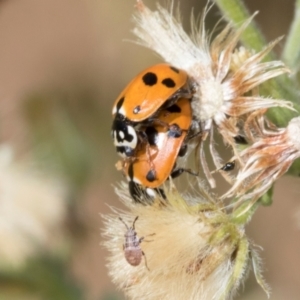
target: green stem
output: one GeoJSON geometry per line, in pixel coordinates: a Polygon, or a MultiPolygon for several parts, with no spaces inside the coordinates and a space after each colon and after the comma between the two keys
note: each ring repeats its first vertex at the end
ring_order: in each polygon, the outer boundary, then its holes
{"type": "MultiPolygon", "coordinates": [[[[233,23],[236,28],[251,17],[246,7],[243,2],[244,1],[238,0],[215,0],[215,1],[219,8],[221,10],[227,21],[229,21],[233,23]]],[[[248,48],[254,49],[255,51],[259,51],[267,45],[266,41],[255,22],[251,22],[251,23],[242,34],[241,39],[244,45],[248,48]]],[[[270,55],[272,56],[267,59],[274,59],[274,55],[270,55]]]]}
{"type": "MultiPolygon", "coordinates": [[[[297,95],[295,87],[291,79],[286,76],[280,76],[264,83],[260,88],[260,92],[263,96],[276,98],[277,99],[287,99],[291,101],[295,104],[295,108],[300,111],[298,95],[297,95]]],[[[216,3],[226,19],[232,23],[236,27],[237,27],[251,17],[247,9],[242,0],[215,0],[216,3]]],[[[262,50],[267,44],[264,37],[258,28],[258,27],[253,20],[251,23],[242,34],[241,40],[245,46],[258,52],[262,50]]],[[[272,121],[279,126],[286,126],[290,119],[296,116],[297,114],[280,108],[271,110],[268,114],[272,121]]],[[[265,57],[268,60],[272,60],[277,59],[273,51],[265,57]]],[[[300,0],[296,1],[300,3],[300,0]]]]}
{"type": "Polygon", "coordinates": [[[251,204],[251,200],[249,201],[248,201],[239,206],[237,209],[232,212],[231,217],[232,221],[237,224],[243,225],[248,223],[258,207],[260,206],[260,202],[258,201],[253,204],[251,204]]]}
{"type": "Polygon", "coordinates": [[[293,69],[300,64],[300,42],[299,44],[300,39],[300,0],[297,0],[296,3],[295,8],[295,12],[293,22],[290,29],[284,48],[282,56],[282,59],[288,66],[289,67],[293,69]]]}

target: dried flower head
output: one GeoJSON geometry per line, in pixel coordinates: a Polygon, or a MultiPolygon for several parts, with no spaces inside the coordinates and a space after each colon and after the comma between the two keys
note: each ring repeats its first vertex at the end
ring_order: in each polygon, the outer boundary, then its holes
{"type": "MultiPolygon", "coordinates": [[[[157,11],[152,11],[145,6],[141,0],[137,0],[137,12],[134,19],[136,26],[132,32],[139,38],[138,43],[151,49],[160,55],[163,60],[188,73],[195,92],[192,101],[194,116],[202,130],[209,133],[214,125],[223,137],[225,143],[230,144],[236,154],[234,138],[238,133],[238,119],[246,114],[250,114],[258,110],[277,106],[291,108],[292,104],[287,101],[262,97],[257,92],[257,87],[267,80],[288,72],[288,70],[281,61],[260,62],[264,58],[280,39],[275,40],[259,53],[254,53],[244,48],[237,48],[240,36],[251,21],[253,17],[246,21],[236,30],[229,24],[211,41],[205,30],[204,20],[209,9],[205,8],[199,26],[192,16],[192,33],[190,37],[183,29],[179,16],[173,16],[173,8],[169,11],[158,5],[157,11]]],[[[211,152],[215,166],[219,169],[222,163],[218,154],[213,148],[213,140],[211,140],[211,152]]],[[[201,162],[211,186],[215,186],[214,181],[207,170],[206,161],[202,154],[201,162]]]]}
{"type": "Polygon", "coordinates": [[[16,163],[12,161],[12,151],[10,147],[2,145],[0,149],[0,231],[1,241],[0,252],[0,262],[1,268],[14,266],[19,267],[28,258],[37,253],[42,249],[53,249],[57,246],[61,236],[61,231],[60,227],[66,215],[67,209],[65,198],[65,192],[61,185],[48,178],[37,174],[31,169],[16,163]]]}
{"type": "Polygon", "coordinates": [[[229,299],[236,292],[246,275],[252,261],[259,284],[269,293],[260,273],[258,257],[244,231],[244,225],[235,224],[233,216],[224,212],[222,205],[216,201],[202,189],[202,196],[182,198],[173,186],[167,194],[167,200],[155,199],[153,205],[139,205],[132,203],[125,186],[117,190],[122,202],[129,208],[129,212],[119,211],[113,208],[114,214],[103,216],[105,223],[103,234],[106,240],[104,244],[109,252],[108,269],[114,283],[131,299],[223,299],[229,299]],[[125,234],[127,230],[119,219],[120,215],[126,224],[132,224],[138,215],[138,220],[135,224],[135,229],[137,236],[142,237],[152,234],[148,241],[144,241],[139,245],[144,253],[149,269],[143,263],[133,266],[127,262],[123,248],[125,234]]]}
{"type": "Polygon", "coordinates": [[[244,150],[240,153],[240,158],[243,164],[242,168],[240,169],[234,184],[228,192],[222,196],[223,198],[230,197],[237,197],[240,201],[252,199],[252,204],[267,191],[278,178],[286,172],[294,161],[296,159],[300,157],[300,117],[296,117],[290,121],[286,128],[276,129],[261,133],[265,136],[259,138],[249,147],[244,150]]]}

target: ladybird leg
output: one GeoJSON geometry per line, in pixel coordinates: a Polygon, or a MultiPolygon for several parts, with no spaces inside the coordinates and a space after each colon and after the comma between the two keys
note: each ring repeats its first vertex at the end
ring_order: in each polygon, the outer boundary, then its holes
{"type": "Polygon", "coordinates": [[[229,174],[231,173],[226,172],[234,169],[235,163],[233,162],[231,162],[225,165],[224,167],[223,162],[222,160],[221,160],[218,152],[215,147],[214,143],[213,134],[214,136],[213,127],[211,127],[210,138],[209,143],[209,147],[212,158],[215,166],[217,170],[222,171],[226,171],[224,172],[220,172],[220,173],[225,180],[230,184],[232,185],[234,182],[234,178],[229,174]]]}
{"type": "Polygon", "coordinates": [[[182,132],[186,132],[189,130],[185,129],[181,129],[176,123],[172,124],[169,124],[165,122],[160,120],[161,119],[155,119],[154,122],[158,125],[162,126],[164,128],[168,131],[168,136],[176,138],[181,136],[182,134],[182,132]]]}
{"type": "Polygon", "coordinates": [[[188,149],[188,145],[187,144],[183,144],[180,148],[178,155],[180,157],[182,157],[186,155],[188,149]]]}
{"type": "Polygon", "coordinates": [[[171,177],[174,178],[178,177],[179,176],[184,172],[186,172],[192,175],[197,176],[198,176],[198,172],[196,173],[189,169],[182,168],[178,168],[178,169],[173,170],[171,174],[171,177]]]}
{"type": "Polygon", "coordinates": [[[155,125],[159,125],[167,129],[169,129],[169,124],[163,121],[162,121],[158,118],[154,118],[153,121],[154,124],[155,122],[155,125]]]}
{"type": "Polygon", "coordinates": [[[144,132],[146,131],[144,131],[140,130],[142,131],[137,131],[138,135],[138,137],[141,143],[144,143],[148,142],[148,138],[146,133],[144,132]]]}
{"type": "Polygon", "coordinates": [[[179,98],[184,98],[191,99],[193,97],[193,93],[189,87],[185,87],[178,89],[167,101],[168,107],[171,106],[178,101],[179,98]]]}
{"type": "Polygon", "coordinates": [[[202,131],[199,131],[190,135],[188,134],[186,138],[186,141],[189,141],[194,138],[199,137],[201,138],[203,133],[202,131]]]}
{"type": "Polygon", "coordinates": [[[211,174],[213,174],[220,171],[228,172],[234,170],[235,166],[235,161],[233,160],[234,161],[230,161],[226,163],[220,168],[211,172],[211,174]]]}
{"type": "Polygon", "coordinates": [[[227,162],[223,167],[222,166],[220,170],[225,171],[225,172],[232,171],[235,167],[235,161],[230,161],[232,162],[227,162]]]}
{"type": "Polygon", "coordinates": [[[153,197],[147,193],[147,190],[132,180],[128,182],[129,192],[131,196],[136,203],[139,203],[144,205],[148,205],[152,204],[153,200],[153,197]]]}
{"type": "Polygon", "coordinates": [[[155,190],[158,195],[163,199],[166,200],[167,198],[165,193],[163,189],[158,189],[156,188],[155,190]]]}

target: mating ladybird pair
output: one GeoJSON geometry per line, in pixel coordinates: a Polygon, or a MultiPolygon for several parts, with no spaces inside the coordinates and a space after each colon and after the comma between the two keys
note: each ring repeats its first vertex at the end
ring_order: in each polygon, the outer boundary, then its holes
{"type": "Polygon", "coordinates": [[[145,70],[133,79],[117,99],[113,107],[113,119],[112,134],[117,151],[123,159],[122,168],[128,180],[130,193],[134,200],[138,202],[146,196],[153,196],[153,190],[163,193],[159,188],[170,176],[175,177],[188,170],[180,168],[176,169],[176,158],[185,154],[187,147],[187,142],[190,137],[190,129],[192,121],[192,111],[191,106],[192,90],[187,73],[167,64],[158,64],[145,70]]]}

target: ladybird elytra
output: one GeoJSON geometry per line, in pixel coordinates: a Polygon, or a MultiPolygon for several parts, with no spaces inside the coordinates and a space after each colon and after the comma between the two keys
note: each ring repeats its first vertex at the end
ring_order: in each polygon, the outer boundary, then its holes
{"type": "Polygon", "coordinates": [[[145,120],[154,114],[169,100],[176,102],[182,95],[186,96],[190,93],[188,83],[188,76],[186,72],[178,69],[168,64],[162,63],[164,64],[158,64],[150,67],[138,74],[127,86],[121,93],[115,102],[113,108],[112,113],[114,116],[118,114],[122,115],[127,119],[133,122],[140,122],[145,120]]]}
{"type": "Polygon", "coordinates": [[[177,107],[176,108],[164,109],[158,114],[157,118],[162,121],[146,128],[147,132],[152,134],[151,138],[152,144],[148,145],[148,154],[146,150],[146,145],[142,146],[137,152],[135,160],[130,163],[126,166],[124,171],[130,181],[134,182],[148,188],[157,188],[165,182],[171,174],[176,162],[178,156],[181,150],[181,146],[185,148],[184,141],[191,124],[192,114],[190,99],[182,98],[172,105],[177,107]],[[170,130],[174,127],[182,134],[169,134],[170,130]],[[163,123],[169,124],[169,129],[162,125],[163,123]],[[153,176],[155,173],[155,179],[153,176]]]}

